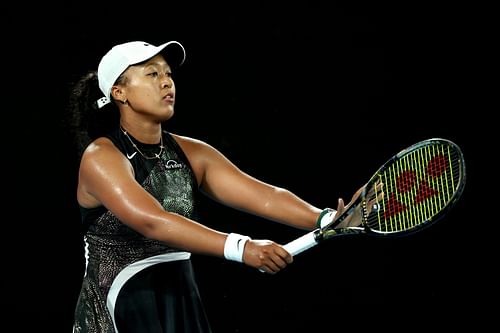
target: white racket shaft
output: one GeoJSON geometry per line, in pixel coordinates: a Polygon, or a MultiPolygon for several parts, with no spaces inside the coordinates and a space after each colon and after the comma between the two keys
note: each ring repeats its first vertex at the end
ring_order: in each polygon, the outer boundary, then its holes
{"type": "Polygon", "coordinates": [[[314,235],[316,231],[314,230],[288,243],[283,246],[292,256],[294,256],[318,244],[316,240],[314,235]]]}

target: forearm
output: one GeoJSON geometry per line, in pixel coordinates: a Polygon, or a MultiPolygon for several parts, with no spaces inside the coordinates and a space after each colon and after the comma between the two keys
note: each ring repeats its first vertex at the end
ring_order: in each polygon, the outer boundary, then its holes
{"type": "Polygon", "coordinates": [[[147,223],[148,228],[143,229],[142,234],[147,237],[161,241],[173,247],[195,253],[221,257],[230,260],[243,263],[269,273],[275,273],[293,261],[291,255],[280,246],[272,241],[264,240],[252,240],[247,236],[234,233],[224,233],[214,230],[176,214],[166,213],[167,218],[155,218],[147,223]]]}
{"type": "Polygon", "coordinates": [[[264,200],[261,204],[263,208],[261,215],[266,218],[301,229],[311,230],[315,228],[317,219],[322,210],[310,204],[293,193],[285,189],[277,187],[273,187],[268,190],[268,193],[264,200]]]}
{"type": "Polygon", "coordinates": [[[195,253],[220,257],[224,256],[224,244],[228,234],[207,227],[195,221],[186,218],[177,214],[165,212],[165,213],[148,218],[148,223],[138,231],[146,237],[160,241],[172,247],[195,253]]]}

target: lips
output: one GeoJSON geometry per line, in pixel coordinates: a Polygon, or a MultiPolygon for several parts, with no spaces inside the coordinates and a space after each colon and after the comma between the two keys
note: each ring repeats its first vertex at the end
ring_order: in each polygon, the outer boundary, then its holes
{"type": "Polygon", "coordinates": [[[170,93],[166,95],[162,98],[167,101],[172,102],[174,101],[174,94],[172,93],[170,93]]]}

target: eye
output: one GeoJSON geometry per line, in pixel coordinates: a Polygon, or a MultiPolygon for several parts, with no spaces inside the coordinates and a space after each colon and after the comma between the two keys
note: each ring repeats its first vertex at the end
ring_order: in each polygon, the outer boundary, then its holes
{"type": "Polygon", "coordinates": [[[157,77],[158,76],[158,72],[155,71],[147,74],[148,76],[157,77]]]}

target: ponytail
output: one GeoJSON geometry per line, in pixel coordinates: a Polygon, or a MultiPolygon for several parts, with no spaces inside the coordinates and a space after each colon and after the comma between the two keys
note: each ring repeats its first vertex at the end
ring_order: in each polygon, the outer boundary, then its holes
{"type": "Polygon", "coordinates": [[[102,108],[98,108],[97,101],[102,95],[98,85],[97,71],[90,71],[79,80],[73,87],[70,93],[68,105],[69,117],[69,124],[74,136],[75,143],[78,150],[79,158],[83,152],[92,141],[109,133],[119,125],[119,111],[117,107],[114,103],[109,103],[102,108]]]}

